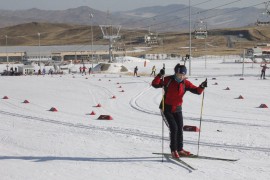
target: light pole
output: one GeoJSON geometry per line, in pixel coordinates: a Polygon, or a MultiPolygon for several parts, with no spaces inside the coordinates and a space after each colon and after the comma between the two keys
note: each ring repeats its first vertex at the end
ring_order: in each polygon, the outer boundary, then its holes
{"type": "Polygon", "coordinates": [[[189,76],[191,76],[191,0],[189,0],[189,76]]]}
{"type": "Polygon", "coordinates": [[[242,70],[242,76],[244,76],[244,69],[245,55],[245,49],[243,49],[243,57],[242,70]]]}
{"type": "Polygon", "coordinates": [[[8,66],[9,62],[9,59],[7,49],[8,40],[8,36],[6,35],[5,34],[6,44],[6,55],[7,63],[6,68],[7,66],[7,72],[8,70],[9,64],[8,66]]]}
{"type": "MultiPolygon", "coordinates": [[[[243,48],[243,55],[242,68],[242,76],[244,76],[244,67],[245,55],[245,51],[243,48]]],[[[240,54],[242,51],[242,41],[241,43],[243,35],[244,34],[239,34],[240,44],[240,54]]]]}
{"type": "Polygon", "coordinates": [[[242,48],[241,40],[242,42],[243,34],[239,34],[238,37],[239,35],[240,48],[240,52],[242,48]]]}
{"type": "Polygon", "coordinates": [[[207,64],[206,66],[207,60],[207,44],[206,39],[208,36],[207,27],[207,23],[205,23],[206,26],[205,31],[206,29],[205,34],[205,69],[207,68],[207,64]]]}
{"type": "Polygon", "coordinates": [[[40,35],[41,35],[38,31],[37,36],[38,34],[38,38],[39,52],[39,60],[40,72],[41,70],[41,60],[40,47],[40,35]]]}
{"type": "Polygon", "coordinates": [[[207,50],[206,41],[206,37],[205,39],[205,70],[207,67],[206,63],[207,61],[207,50]]]}
{"type": "Polygon", "coordinates": [[[89,14],[91,25],[91,47],[92,61],[92,69],[93,67],[93,30],[92,25],[93,27],[92,21],[93,17],[94,17],[92,13],[89,14]]]}

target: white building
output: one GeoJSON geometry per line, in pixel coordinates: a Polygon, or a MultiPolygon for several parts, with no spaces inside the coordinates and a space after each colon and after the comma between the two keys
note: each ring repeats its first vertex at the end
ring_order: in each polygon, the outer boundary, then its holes
{"type": "Polygon", "coordinates": [[[35,73],[35,69],[34,66],[30,65],[24,65],[22,66],[18,66],[18,72],[23,74],[26,75],[30,75],[35,73]]]}

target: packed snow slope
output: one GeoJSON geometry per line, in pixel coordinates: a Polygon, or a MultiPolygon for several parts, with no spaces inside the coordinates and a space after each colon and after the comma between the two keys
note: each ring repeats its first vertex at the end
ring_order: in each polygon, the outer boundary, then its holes
{"type": "MultiPolygon", "coordinates": [[[[201,109],[202,111],[202,121],[199,154],[209,156],[240,159],[235,162],[230,162],[196,159],[185,159],[183,160],[198,170],[193,171],[181,164],[165,159],[163,163],[161,156],[151,154],[155,152],[161,152],[162,146],[162,121],[158,107],[162,96],[162,89],[154,89],[150,85],[154,76],[150,77],[152,65],[156,65],[158,72],[165,62],[167,76],[173,73],[173,68],[180,60],[149,61],[145,68],[143,62],[132,62],[123,64],[131,70],[138,65],[140,77],[129,76],[122,74],[97,74],[85,75],[77,74],[10,77],[12,76],[0,76],[0,177],[4,180],[16,180],[20,179],[35,180],[57,180],[61,179],[70,180],[103,179],[117,180],[121,179],[136,180],[147,180],[212,179],[243,179],[248,180],[261,179],[270,179],[270,112],[269,108],[258,108],[262,103],[270,107],[270,91],[269,70],[267,70],[267,80],[259,80],[260,64],[244,64],[244,80],[240,80],[242,72],[242,65],[234,62],[216,58],[207,60],[206,69],[204,59],[194,59],[191,64],[192,72],[188,79],[197,86],[208,77],[208,87],[205,91],[204,105],[202,109],[202,96],[186,93],[183,106],[184,124],[199,127],[201,109]],[[110,115],[114,120],[98,120],[99,115],[110,115]],[[57,108],[57,112],[48,111],[53,107],[57,108]],[[237,99],[241,94],[245,99],[237,99]],[[89,115],[93,110],[97,115],[89,115]],[[30,103],[22,103],[26,99],[30,103]],[[9,99],[2,99],[5,95],[9,99]],[[231,90],[225,90],[228,86],[231,90]],[[96,107],[98,103],[102,107],[96,107]]],[[[184,148],[196,154],[198,149],[198,132],[184,132],[184,148]]],[[[164,151],[169,153],[169,133],[165,126],[164,151]]]]}

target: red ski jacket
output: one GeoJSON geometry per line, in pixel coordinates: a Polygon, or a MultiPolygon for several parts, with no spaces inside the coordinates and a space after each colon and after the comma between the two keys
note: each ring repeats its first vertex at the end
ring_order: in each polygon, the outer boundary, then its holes
{"type": "MultiPolygon", "coordinates": [[[[202,93],[204,89],[200,87],[198,87],[194,85],[188,80],[186,79],[179,83],[175,80],[173,75],[164,77],[164,83],[160,75],[157,75],[152,82],[152,86],[155,88],[161,88],[164,86],[165,93],[164,100],[165,107],[164,108],[165,111],[175,112],[180,111],[183,109],[181,108],[183,101],[183,97],[186,91],[190,91],[191,93],[198,94],[198,95],[202,93]]],[[[162,102],[160,108],[162,109],[162,102]]]]}

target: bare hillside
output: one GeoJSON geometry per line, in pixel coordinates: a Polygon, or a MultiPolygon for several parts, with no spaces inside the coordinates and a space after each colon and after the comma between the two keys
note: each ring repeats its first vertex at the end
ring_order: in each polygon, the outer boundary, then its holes
{"type": "MultiPolygon", "coordinates": [[[[83,44],[91,44],[91,26],[84,26],[80,25],[41,23],[33,22],[31,23],[21,24],[0,29],[0,43],[2,46],[6,44],[6,39],[9,46],[32,45],[38,45],[38,39],[39,41],[38,33],[40,33],[40,39],[41,45],[60,45],[83,44]]],[[[208,33],[208,38],[204,40],[196,39],[192,38],[192,43],[193,55],[198,56],[206,54],[237,54],[241,53],[243,48],[251,47],[258,43],[265,42],[269,42],[270,38],[270,31],[269,27],[245,27],[247,28],[221,29],[210,30],[208,33]]],[[[163,39],[163,44],[152,48],[148,53],[169,53],[180,54],[182,55],[188,53],[189,41],[189,33],[185,32],[176,32],[178,33],[169,32],[167,33],[159,34],[159,38],[163,39]]],[[[135,31],[122,29],[120,33],[121,39],[116,42],[117,45],[121,45],[126,49],[131,49],[136,46],[145,46],[142,40],[147,31],[137,30],[135,31]]],[[[94,44],[108,44],[108,40],[104,40],[102,37],[102,33],[99,26],[93,26],[93,40],[94,44]]],[[[133,55],[139,55],[138,53],[133,55]]]]}

